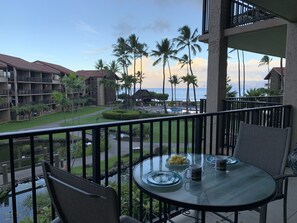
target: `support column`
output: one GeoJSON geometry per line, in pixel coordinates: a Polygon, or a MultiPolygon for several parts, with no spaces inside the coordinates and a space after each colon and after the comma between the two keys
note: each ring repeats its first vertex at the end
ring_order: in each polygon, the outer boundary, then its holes
{"type": "Polygon", "coordinates": [[[221,111],[223,108],[222,100],[226,98],[226,85],[227,63],[227,39],[224,35],[224,31],[227,26],[228,22],[228,14],[230,6],[230,2],[225,0],[209,0],[209,34],[208,63],[207,86],[207,99],[206,112],[212,112],[221,111]]]}
{"type": "Polygon", "coordinates": [[[297,134],[293,134],[297,132],[297,87],[296,89],[297,83],[297,65],[296,61],[297,55],[297,24],[295,23],[288,23],[287,25],[287,29],[286,52],[286,72],[284,76],[284,89],[283,96],[284,94],[283,104],[285,105],[287,104],[292,105],[291,120],[292,132],[291,145],[291,149],[296,145],[297,141],[297,134]]]}
{"type": "MultiPolygon", "coordinates": [[[[209,33],[208,60],[207,89],[206,112],[215,112],[223,110],[223,101],[226,97],[226,85],[227,63],[228,40],[224,35],[224,31],[227,26],[228,22],[230,5],[230,1],[226,0],[209,0],[209,33]]],[[[210,150],[215,151],[222,151],[225,149],[221,147],[222,131],[222,127],[221,120],[215,118],[212,120],[207,120],[207,131],[212,131],[212,137],[206,137],[206,146],[205,150],[207,154],[210,150]],[[218,132],[215,130],[218,129],[218,132]]]]}

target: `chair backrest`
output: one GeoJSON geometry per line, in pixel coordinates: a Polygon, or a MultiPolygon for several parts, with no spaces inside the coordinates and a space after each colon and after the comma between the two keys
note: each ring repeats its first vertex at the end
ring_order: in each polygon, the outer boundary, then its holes
{"type": "Polygon", "coordinates": [[[244,162],[252,164],[261,168],[273,176],[277,176],[284,173],[289,150],[291,131],[290,127],[284,128],[279,128],[267,127],[243,123],[240,123],[240,127],[238,136],[233,156],[244,162]]]}
{"type": "Polygon", "coordinates": [[[119,223],[119,215],[117,197],[116,191],[110,187],[104,187],[89,181],[88,180],[74,175],[54,167],[47,162],[43,162],[43,172],[49,194],[53,205],[60,219],[64,223],[89,223],[94,222],[101,223],[119,223]]]}

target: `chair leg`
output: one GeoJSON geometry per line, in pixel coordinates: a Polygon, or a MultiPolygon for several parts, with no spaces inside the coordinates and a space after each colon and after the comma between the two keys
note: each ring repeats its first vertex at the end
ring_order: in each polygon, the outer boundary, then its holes
{"type": "Polygon", "coordinates": [[[238,212],[237,210],[234,214],[234,223],[238,223],[238,212]]]}
{"type": "Polygon", "coordinates": [[[287,223],[287,197],[285,196],[283,200],[283,222],[286,223],[287,223]]]}
{"type": "Polygon", "coordinates": [[[283,222],[286,223],[287,223],[287,201],[288,185],[288,178],[286,178],[285,181],[284,190],[283,205],[283,222]]]}
{"type": "Polygon", "coordinates": [[[267,205],[263,205],[265,206],[260,207],[260,218],[259,223],[266,223],[267,213],[267,205]]]}

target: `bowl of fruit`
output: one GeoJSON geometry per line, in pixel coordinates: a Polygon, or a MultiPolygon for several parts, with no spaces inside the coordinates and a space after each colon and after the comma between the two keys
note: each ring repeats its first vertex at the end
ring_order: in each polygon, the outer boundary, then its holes
{"type": "Polygon", "coordinates": [[[185,158],[187,157],[182,155],[177,154],[170,156],[166,161],[166,167],[169,168],[179,169],[183,169],[189,166],[190,162],[189,159],[185,158]]]}

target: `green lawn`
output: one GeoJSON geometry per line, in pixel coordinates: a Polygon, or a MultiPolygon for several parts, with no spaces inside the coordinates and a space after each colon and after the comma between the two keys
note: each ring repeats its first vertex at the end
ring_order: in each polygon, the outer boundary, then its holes
{"type": "MultiPolygon", "coordinates": [[[[62,126],[67,126],[85,124],[104,123],[117,121],[115,120],[103,119],[101,114],[96,114],[85,117],[79,117],[84,115],[89,114],[95,113],[105,108],[103,107],[85,107],[79,109],[79,111],[73,113],[71,112],[64,113],[62,112],[46,115],[32,119],[32,120],[28,121],[10,122],[11,123],[0,124],[0,133],[2,132],[15,131],[33,127],[60,121],[62,126]],[[68,120],[66,122],[62,121],[66,119],[68,120]]],[[[159,123],[154,123],[153,139],[154,143],[159,141],[159,136],[161,135],[159,127],[159,123]]],[[[163,132],[162,130],[163,142],[167,143],[168,139],[168,123],[164,121],[163,126],[163,132]]],[[[171,139],[172,143],[176,143],[176,121],[172,121],[172,132],[171,139]]],[[[183,142],[184,138],[184,132],[181,131],[184,129],[184,123],[182,120],[180,123],[180,142],[183,142]]],[[[123,132],[124,131],[128,132],[128,126],[124,126],[121,128],[123,132]]],[[[193,126],[189,125],[187,130],[190,132],[193,126]]],[[[62,138],[66,136],[63,133],[62,138]]],[[[145,126],[149,126],[147,123],[145,126]]],[[[144,140],[148,142],[148,139],[144,140]]]]}
{"type": "MultiPolygon", "coordinates": [[[[66,119],[70,119],[73,117],[77,117],[82,116],[87,114],[91,114],[99,111],[105,108],[103,107],[85,107],[80,109],[72,114],[72,112],[65,112],[67,113],[61,112],[55,113],[34,118],[32,120],[20,121],[15,121],[7,123],[1,124],[0,125],[0,133],[3,132],[15,131],[29,128],[39,126],[50,123],[62,121],[66,119]]],[[[82,124],[84,123],[79,123],[82,124]]]]}

